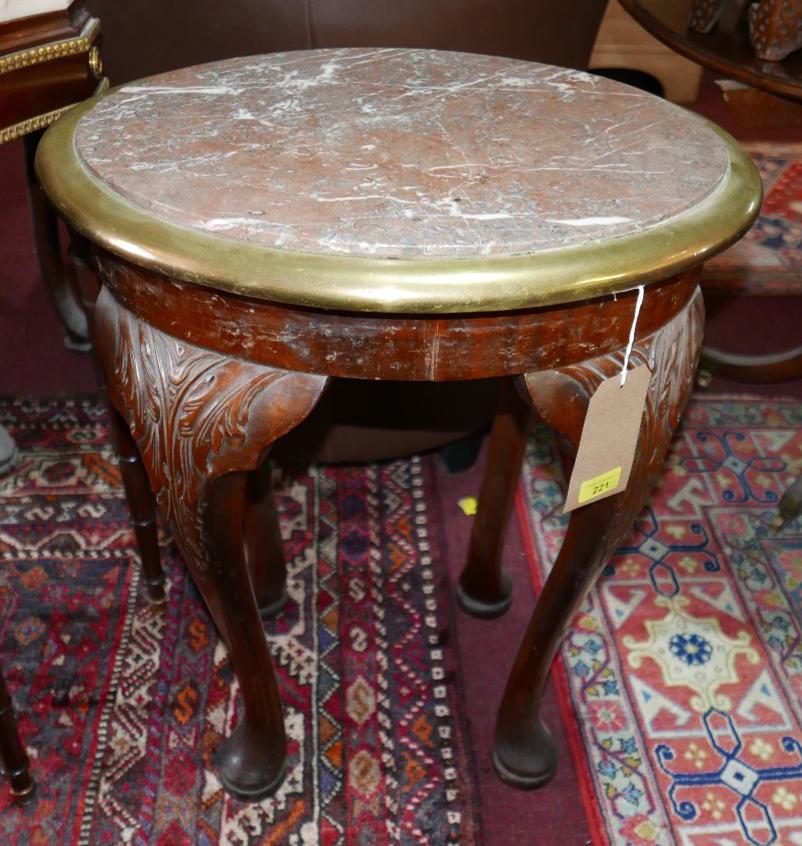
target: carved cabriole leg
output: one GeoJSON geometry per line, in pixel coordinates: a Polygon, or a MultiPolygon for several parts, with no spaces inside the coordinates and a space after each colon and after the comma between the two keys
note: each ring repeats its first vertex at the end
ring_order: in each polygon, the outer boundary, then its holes
{"type": "MultiPolygon", "coordinates": [[[[556,757],[553,741],[539,714],[541,696],[550,667],[568,623],[610,556],[631,528],[659,474],[668,447],[691,391],[702,338],[703,304],[699,291],[694,298],[677,316],[656,333],[637,342],[631,355],[632,367],[648,362],[653,372],[633,467],[627,489],[622,493],[572,511],[564,543],[537,603],[507,682],[497,720],[493,763],[503,779],[516,786],[531,789],[548,781],[556,770],[556,757]]],[[[525,376],[525,386],[540,417],[576,448],[590,398],[601,381],[621,371],[623,351],[566,367],[525,376]]]]}
{"type": "Polygon", "coordinates": [[[125,417],[137,443],[160,508],[170,522],[177,543],[229,649],[243,698],[243,714],[235,730],[221,748],[218,763],[222,783],[232,795],[253,801],[271,793],[282,780],[286,751],[286,738],[277,686],[249,572],[244,532],[254,503],[246,473],[260,466],[271,444],[301,421],[315,405],[328,381],[322,376],[290,372],[221,355],[166,334],[141,321],[121,306],[105,288],[98,298],[95,313],[95,344],[106,375],[111,400],[125,417]]]}
{"type": "Polygon", "coordinates": [[[461,575],[457,590],[457,596],[462,608],[473,616],[490,619],[500,616],[509,609],[512,599],[512,587],[510,577],[502,568],[503,542],[525,449],[530,411],[516,391],[512,380],[505,380],[502,386],[491,432],[486,463],[487,470],[483,478],[476,516],[471,535],[466,565],[461,575]]]}

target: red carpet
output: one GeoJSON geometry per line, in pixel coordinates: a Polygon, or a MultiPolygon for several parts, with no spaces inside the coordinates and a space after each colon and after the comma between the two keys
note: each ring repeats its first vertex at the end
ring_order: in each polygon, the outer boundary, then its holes
{"type": "Polygon", "coordinates": [[[0,625],[2,661],[39,787],[38,801],[24,811],[11,806],[7,791],[0,792],[0,842],[4,844],[226,844],[242,846],[261,844],[412,844],[438,846],[481,844],[475,775],[466,731],[439,571],[441,559],[426,507],[433,462],[413,459],[363,468],[316,469],[281,474],[276,487],[289,570],[289,605],[266,629],[280,679],[290,744],[288,776],[275,798],[244,805],[224,795],[210,762],[221,739],[236,721],[238,697],[225,651],[184,569],[169,546],[164,552],[170,581],[167,607],[156,611],[144,600],[117,469],[109,449],[103,411],[95,401],[42,401],[1,405],[0,420],[14,435],[25,459],[12,475],[0,479],[0,625]]]}
{"type": "MultiPolygon", "coordinates": [[[[592,837],[595,846],[717,846],[747,843],[757,846],[802,845],[802,517],[778,533],[770,529],[780,494],[802,469],[802,403],[782,400],[758,404],[743,398],[693,400],[674,445],[662,483],[575,620],[562,648],[558,684],[567,724],[573,726],[573,751],[589,815],[600,822],[592,837]]],[[[518,510],[533,582],[537,590],[558,551],[565,523],[561,510],[562,471],[550,434],[540,429],[530,448],[518,510]]]]}

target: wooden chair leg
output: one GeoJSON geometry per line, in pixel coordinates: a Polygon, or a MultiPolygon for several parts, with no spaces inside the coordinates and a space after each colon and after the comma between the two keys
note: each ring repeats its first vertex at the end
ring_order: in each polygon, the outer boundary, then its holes
{"type": "Polygon", "coordinates": [[[43,280],[65,333],[65,344],[69,349],[84,352],[91,348],[86,317],[69,285],[61,259],[57,216],[39,183],[34,166],[35,154],[42,132],[35,132],[24,136],[28,191],[36,253],[43,280]]]}
{"type": "Polygon", "coordinates": [[[3,677],[0,672],[0,761],[10,782],[12,796],[17,804],[24,805],[32,801],[35,796],[35,783],[30,773],[29,761],[21,742],[14,716],[12,702],[3,677]]]}
{"type": "Polygon", "coordinates": [[[502,554],[505,531],[509,518],[525,449],[530,412],[515,388],[512,380],[508,379],[502,383],[490,437],[485,473],[480,491],[477,512],[472,530],[466,564],[457,587],[457,598],[462,608],[471,615],[482,618],[494,618],[505,614],[512,601],[512,585],[509,575],[502,569],[502,554]]]}
{"type": "Polygon", "coordinates": [[[271,488],[271,467],[266,461],[248,476],[244,534],[245,542],[245,557],[262,619],[271,619],[280,612],[287,600],[286,585],[286,565],[277,510],[271,488]]]}
{"type": "Polygon", "coordinates": [[[148,598],[152,605],[161,605],[166,602],[165,581],[158,542],[155,499],[151,490],[146,473],[140,458],[138,449],[124,420],[116,410],[110,406],[111,436],[119,464],[140,558],[148,598]]]}
{"type": "MultiPolygon", "coordinates": [[[[95,307],[94,345],[105,374],[112,403],[124,415],[137,445],[161,510],[170,522],[177,543],[227,645],[242,694],[243,713],[232,735],[221,745],[217,761],[222,784],[233,795],[244,800],[257,800],[275,791],[284,774],[286,739],[277,684],[257,605],[254,581],[262,598],[276,597],[280,568],[258,568],[254,545],[263,533],[255,529],[258,516],[271,511],[269,489],[259,477],[247,475],[261,465],[272,442],[298,424],[312,410],[328,382],[325,377],[279,370],[207,350],[159,331],[128,312],[104,288],[95,307]]],[[[269,543],[279,544],[280,538],[275,520],[267,532],[269,543]]]]}
{"type": "MultiPolygon", "coordinates": [[[[648,362],[653,371],[633,467],[626,490],[572,512],[564,543],[535,607],[509,677],[497,716],[494,756],[495,769],[504,780],[517,787],[535,788],[552,778],[557,765],[554,743],[540,715],[540,704],[547,676],[568,624],[600,572],[638,516],[659,473],[670,442],[691,391],[701,342],[704,307],[699,292],[682,313],[654,334],[637,342],[632,352],[633,367],[648,362]]],[[[578,444],[588,402],[602,380],[620,372],[624,355],[618,352],[576,365],[526,376],[525,383],[534,406],[544,420],[576,448],[578,444]]]]}

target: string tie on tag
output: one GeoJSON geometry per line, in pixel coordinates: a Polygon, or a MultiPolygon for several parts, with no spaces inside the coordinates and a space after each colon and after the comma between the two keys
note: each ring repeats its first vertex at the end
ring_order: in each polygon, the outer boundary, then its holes
{"type": "Polygon", "coordinates": [[[629,334],[628,343],[626,348],[621,372],[620,387],[623,388],[626,382],[628,366],[630,357],[634,344],[637,323],[644,297],[645,290],[644,285],[639,285],[636,303],[632,323],[629,334]]]}

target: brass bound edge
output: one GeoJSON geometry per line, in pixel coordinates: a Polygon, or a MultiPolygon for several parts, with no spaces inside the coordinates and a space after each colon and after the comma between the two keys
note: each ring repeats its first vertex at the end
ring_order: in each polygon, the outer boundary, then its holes
{"type": "Polygon", "coordinates": [[[457,314],[510,311],[571,302],[628,291],[639,285],[661,280],[696,267],[740,238],[758,217],[763,187],[757,169],[743,149],[724,131],[714,127],[730,158],[727,172],[715,190],[698,205],[645,230],[606,241],[530,253],[463,259],[388,259],[307,253],[272,248],[253,242],[230,239],[161,219],[121,197],[90,172],[76,149],[75,133],[80,120],[96,104],[90,100],[76,107],[46,133],[38,149],[36,165],[39,178],[54,205],[73,229],[108,251],[140,266],[192,283],[245,296],[303,307],[372,313],[457,314]]]}
{"type": "Polygon", "coordinates": [[[85,25],[79,36],[49,43],[13,52],[0,57],[0,75],[38,64],[82,53],[89,52],[100,31],[100,21],[96,18],[90,18],[85,25]]]}

